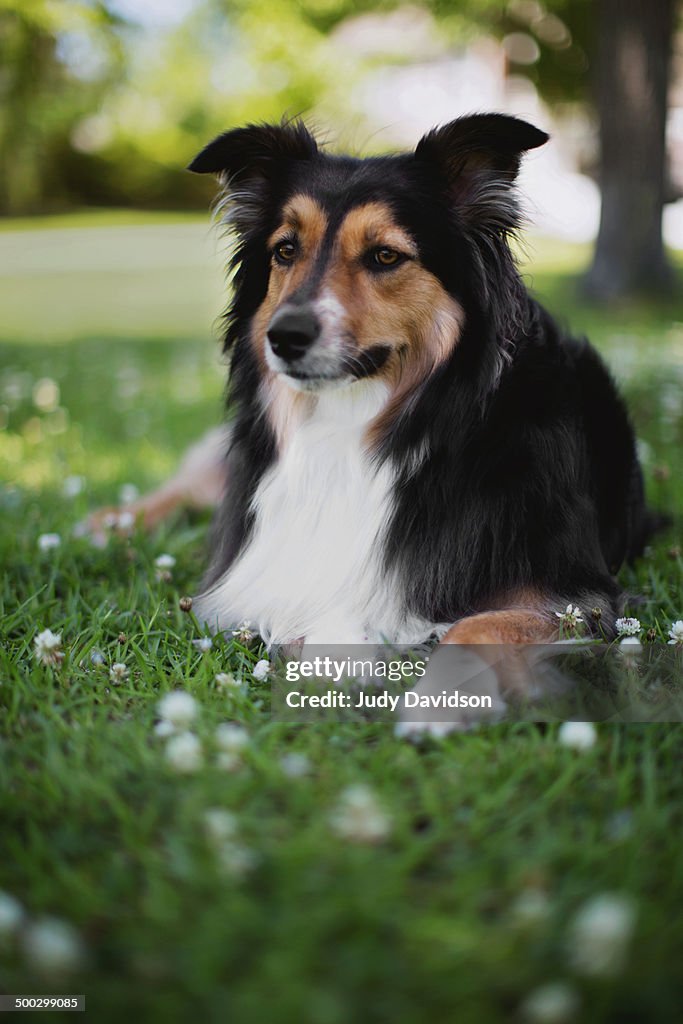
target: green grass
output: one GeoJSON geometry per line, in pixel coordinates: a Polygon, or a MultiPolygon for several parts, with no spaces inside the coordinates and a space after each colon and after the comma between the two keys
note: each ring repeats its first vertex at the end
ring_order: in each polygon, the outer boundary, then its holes
{"type": "Polygon", "coordinates": [[[205,219],[201,214],[191,211],[158,211],[130,208],[101,208],[93,207],[63,213],[18,217],[0,217],[0,232],[33,231],[38,229],[79,228],[118,226],[133,226],[155,224],[184,223],[205,219]]]}
{"type": "MultiPolygon", "coordinates": [[[[115,501],[122,483],[148,488],[168,474],[186,444],[219,417],[223,372],[211,332],[221,302],[222,274],[202,222],[92,225],[69,237],[66,226],[0,235],[0,435],[2,588],[0,602],[0,889],[22,901],[30,922],[47,914],[72,923],[87,948],[87,960],[74,975],[47,976],[26,951],[28,926],[15,938],[0,936],[0,992],[85,992],[93,1020],[285,1022],[314,1024],[520,1021],[519,1008],[531,992],[548,982],[566,981],[581,999],[578,1022],[673,1021],[679,1017],[682,878],[683,738],[680,725],[599,726],[597,744],[582,754],[559,745],[556,729],[523,724],[488,728],[417,747],[395,738],[390,725],[285,725],[270,721],[268,685],[253,681],[250,669],[262,652],[255,642],[220,641],[205,655],[193,647],[197,624],[177,607],[180,595],[194,592],[202,570],[208,516],[182,515],[154,536],[114,541],[102,551],[70,536],[74,523],[98,503],[115,501]],[[612,978],[574,973],[567,950],[573,917],[589,897],[612,891],[632,900],[638,916],[624,965],[612,978]],[[201,707],[196,729],[205,749],[205,766],[186,777],[171,770],[154,727],[159,696],[180,686],[194,695],[201,707]],[[391,823],[389,835],[373,846],[337,836],[329,820],[344,789],[359,782],[371,786],[391,823]],[[251,868],[241,875],[222,863],[205,835],[204,811],[218,806],[236,814],[239,846],[250,852],[251,868]],[[251,739],[231,771],[217,763],[214,729],[225,720],[241,723],[251,739]],[[34,635],[46,626],[62,634],[65,659],[58,669],[40,666],[32,656],[34,635]],[[518,899],[530,890],[545,893],[544,912],[524,922],[518,899]],[[293,752],[306,754],[311,770],[299,779],[286,775],[281,758],[293,752]],[[177,557],[171,581],[157,580],[153,559],[164,551],[177,557]],[[221,692],[213,677],[228,670],[244,680],[241,690],[221,692]],[[84,477],[85,490],[73,499],[63,496],[63,480],[74,473],[84,477]],[[36,538],[54,530],[63,537],[60,548],[40,553],[36,538]],[[131,674],[117,686],[109,681],[109,665],[124,661],[131,674]],[[49,266],[65,245],[66,271],[49,266]],[[91,663],[93,651],[104,654],[104,667],[91,663]]],[[[616,368],[631,402],[638,433],[647,446],[646,480],[652,502],[674,514],[683,505],[683,300],[662,309],[636,304],[604,314],[581,304],[575,291],[582,250],[539,243],[532,284],[551,306],[592,337],[616,368]]],[[[683,617],[683,560],[671,549],[681,541],[680,519],[637,567],[624,571],[623,583],[644,602],[629,609],[663,638],[672,619],[683,617]]]]}

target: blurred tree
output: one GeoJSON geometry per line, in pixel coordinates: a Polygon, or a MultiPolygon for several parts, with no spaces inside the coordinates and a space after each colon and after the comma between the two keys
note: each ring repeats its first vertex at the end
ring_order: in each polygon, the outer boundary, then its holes
{"type": "Polygon", "coordinates": [[[83,115],[96,107],[107,89],[120,73],[123,63],[123,46],[117,31],[121,21],[103,3],[74,0],[58,3],[53,0],[0,0],[0,211],[7,213],[28,212],[43,208],[48,202],[68,198],[62,174],[64,153],[69,147],[69,133],[83,115]]]}
{"type": "MultiPolygon", "coordinates": [[[[667,97],[673,36],[680,0],[520,0],[494,4],[487,0],[463,0],[455,10],[510,41],[521,28],[536,49],[534,60],[510,66],[533,81],[542,96],[552,105],[576,101],[593,108],[598,116],[600,153],[598,173],[602,199],[600,226],[592,263],[584,282],[586,292],[597,301],[608,301],[637,292],[662,292],[671,288],[673,277],[662,239],[662,216],[665,199],[667,97]]],[[[454,5],[454,0],[429,0],[433,10],[445,17],[454,5]]]]}
{"type": "Polygon", "coordinates": [[[598,41],[595,66],[596,98],[600,124],[601,159],[600,178],[602,201],[600,227],[592,265],[586,279],[587,293],[600,300],[611,300],[639,291],[666,291],[672,286],[672,272],[664,248],[662,236],[662,214],[665,197],[667,96],[676,0],[598,0],[598,41]]]}

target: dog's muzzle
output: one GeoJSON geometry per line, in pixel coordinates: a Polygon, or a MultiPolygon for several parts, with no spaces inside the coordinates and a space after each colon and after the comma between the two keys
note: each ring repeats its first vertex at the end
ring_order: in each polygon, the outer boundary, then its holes
{"type": "Polygon", "coordinates": [[[321,326],[317,318],[309,308],[290,306],[277,311],[273,317],[267,332],[267,338],[274,355],[284,362],[289,364],[294,363],[305,355],[319,336],[321,331],[321,326]]]}

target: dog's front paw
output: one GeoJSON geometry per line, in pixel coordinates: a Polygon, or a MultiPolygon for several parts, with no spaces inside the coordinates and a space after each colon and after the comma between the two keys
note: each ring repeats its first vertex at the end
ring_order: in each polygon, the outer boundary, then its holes
{"type": "Polygon", "coordinates": [[[406,736],[422,734],[437,736],[453,731],[462,731],[481,723],[498,721],[506,711],[507,705],[501,695],[499,677],[494,667],[469,646],[450,644],[437,647],[430,657],[426,674],[415,688],[404,692],[399,711],[397,734],[406,736]]]}

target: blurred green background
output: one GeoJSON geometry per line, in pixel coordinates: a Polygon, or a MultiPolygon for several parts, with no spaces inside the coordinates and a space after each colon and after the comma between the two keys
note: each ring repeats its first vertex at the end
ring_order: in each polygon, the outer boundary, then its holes
{"type": "Polygon", "coordinates": [[[218,131],[243,122],[302,114],[333,144],[355,151],[374,152],[412,145],[430,127],[472,110],[497,109],[527,117],[552,131],[552,144],[530,158],[522,180],[536,232],[573,241],[599,241],[586,288],[598,301],[648,291],[671,290],[675,279],[660,240],[663,207],[665,242],[683,248],[683,65],[679,0],[664,0],[648,5],[639,0],[453,0],[273,0],[267,5],[237,0],[0,0],[0,217],[32,216],[105,207],[157,210],[205,209],[213,194],[212,184],[183,170],[194,154],[218,131]]]}
{"type": "Polygon", "coordinates": [[[233,0],[0,0],[0,54],[2,58],[0,141],[0,213],[13,215],[59,210],[81,205],[126,205],[171,208],[202,205],[206,191],[181,171],[194,153],[218,130],[253,119],[278,119],[284,114],[305,113],[343,145],[379,150],[411,137],[411,122],[433,123],[468,106],[510,104],[521,89],[532,104],[536,89],[559,106],[585,102],[589,44],[595,18],[589,0],[497,3],[492,0],[433,0],[420,4],[388,0],[274,0],[266,5],[233,0]]]}

